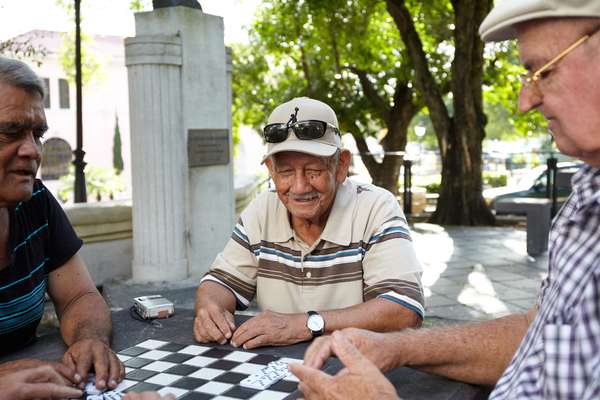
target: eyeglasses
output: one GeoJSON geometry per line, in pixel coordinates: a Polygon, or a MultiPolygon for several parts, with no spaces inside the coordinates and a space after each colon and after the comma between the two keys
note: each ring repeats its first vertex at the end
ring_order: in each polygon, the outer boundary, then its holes
{"type": "Polygon", "coordinates": [[[339,130],[334,126],[324,121],[316,120],[304,120],[302,121],[297,121],[285,123],[278,123],[270,124],[264,127],[263,133],[266,143],[279,143],[285,141],[289,136],[290,129],[292,130],[297,138],[301,140],[312,140],[322,138],[325,134],[328,127],[336,134],[340,135],[339,130]]]}
{"type": "Polygon", "coordinates": [[[535,89],[537,93],[542,94],[539,85],[547,75],[552,71],[547,71],[550,67],[554,66],[571,52],[581,45],[600,30],[600,24],[588,33],[576,41],[548,62],[534,72],[530,71],[520,76],[523,87],[530,86],[535,89]]]}

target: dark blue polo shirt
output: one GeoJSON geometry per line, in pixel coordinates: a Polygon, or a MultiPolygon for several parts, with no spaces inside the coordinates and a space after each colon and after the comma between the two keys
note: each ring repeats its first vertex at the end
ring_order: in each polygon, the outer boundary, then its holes
{"type": "Polygon", "coordinates": [[[82,247],[82,241],[78,238],[60,205],[40,180],[36,180],[31,199],[9,208],[10,225],[9,236],[9,248],[10,264],[0,272],[0,353],[7,353],[18,349],[31,341],[35,336],[35,332],[43,314],[44,306],[44,297],[48,284],[48,274],[66,263],[82,247]]]}

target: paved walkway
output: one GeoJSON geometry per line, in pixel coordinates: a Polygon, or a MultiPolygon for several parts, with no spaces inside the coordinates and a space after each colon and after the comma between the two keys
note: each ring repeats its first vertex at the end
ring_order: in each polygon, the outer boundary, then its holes
{"type": "MultiPolygon", "coordinates": [[[[412,226],[413,237],[418,257],[424,266],[423,281],[426,299],[426,321],[430,324],[446,323],[490,319],[513,312],[525,311],[535,303],[539,286],[547,268],[547,256],[533,259],[526,254],[526,235],[524,229],[509,227],[444,227],[423,223],[417,223],[412,226]]],[[[116,310],[130,306],[132,297],[160,293],[175,302],[176,308],[193,308],[198,277],[179,282],[143,285],[118,282],[104,286],[104,293],[111,307],[116,310]]],[[[257,311],[250,308],[249,313],[257,311]]]]}
{"type": "Polygon", "coordinates": [[[509,227],[441,227],[437,225],[418,223],[413,226],[413,236],[417,254],[424,267],[423,283],[426,299],[426,317],[462,321],[491,319],[514,312],[525,311],[535,304],[540,283],[547,271],[547,255],[534,259],[526,254],[526,230],[509,227]]]}

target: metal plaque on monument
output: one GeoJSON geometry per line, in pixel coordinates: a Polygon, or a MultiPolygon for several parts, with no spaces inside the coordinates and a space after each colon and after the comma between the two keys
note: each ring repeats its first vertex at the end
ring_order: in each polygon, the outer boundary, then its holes
{"type": "Polygon", "coordinates": [[[188,132],[188,157],[189,167],[194,167],[216,165],[224,165],[228,164],[230,160],[229,141],[229,131],[226,129],[190,129],[188,132]]]}
{"type": "Polygon", "coordinates": [[[71,147],[67,141],[60,138],[54,137],[47,140],[43,143],[41,170],[41,176],[43,180],[54,180],[69,173],[69,167],[71,163],[73,155],[71,147]]]}

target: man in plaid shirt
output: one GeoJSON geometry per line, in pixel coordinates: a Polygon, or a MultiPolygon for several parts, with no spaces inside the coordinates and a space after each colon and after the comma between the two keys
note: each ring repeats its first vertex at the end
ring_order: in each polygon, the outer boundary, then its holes
{"type": "Polygon", "coordinates": [[[317,340],[306,352],[304,365],[291,366],[292,371],[301,379],[301,387],[307,399],[335,398],[354,399],[397,399],[398,393],[379,371],[405,365],[466,382],[495,386],[491,399],[600,399],[600,32],[600,0],[503,0],[495,7],[481,25],[480,32],[485,41],[500,41],[517,38],[522,63],[528,71],[523,77],[518,107],[523,113],[537,108],[544,116],[561,153],[581,159],[586,164],[573,178],[573,193],[554,220],[550,237],[549,274],[542,284],[538,304],[527,313],[469,325],[385,334],[353,329],[347,329],[317,340]],[[332,377],[318,370],[331,354],[336,354],[347,367],[345,373],[332,377]]]}

